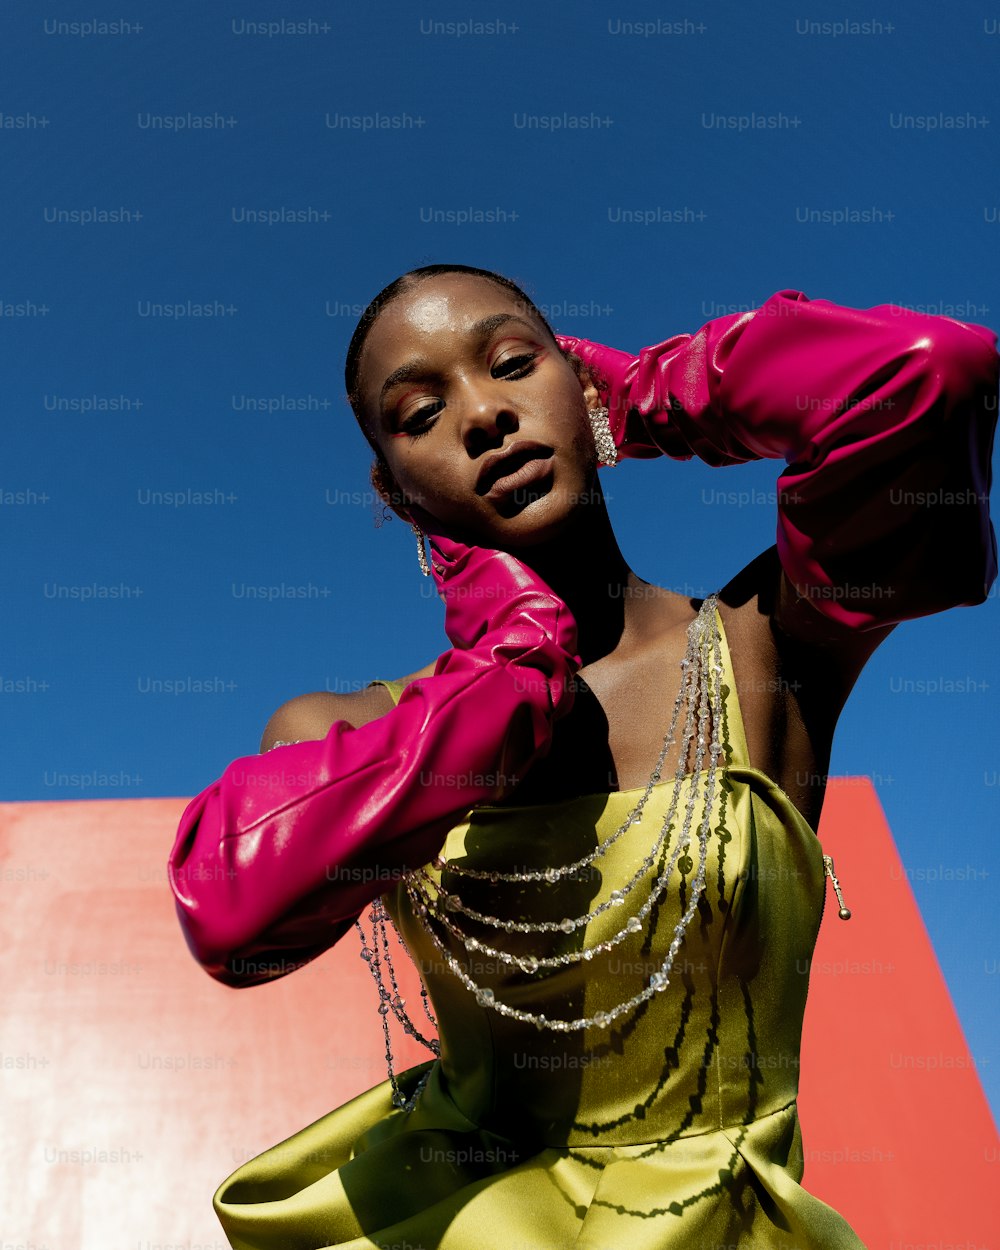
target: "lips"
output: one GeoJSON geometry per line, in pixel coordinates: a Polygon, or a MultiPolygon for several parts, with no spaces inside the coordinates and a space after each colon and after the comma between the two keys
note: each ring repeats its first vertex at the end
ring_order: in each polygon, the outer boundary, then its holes
{"type": "Polygon", "coordinates": [[[490,493],[497,482],[513,474],[531,461],[552,458],[552,448],[532,441],[522,440],[513,444],[502,452],[496,453],[489,457],[480,472],[477,482],[477,493],[484,495],[490,493]]]}

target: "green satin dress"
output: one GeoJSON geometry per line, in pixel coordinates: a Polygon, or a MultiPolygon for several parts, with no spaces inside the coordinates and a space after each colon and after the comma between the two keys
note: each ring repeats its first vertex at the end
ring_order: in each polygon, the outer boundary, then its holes
{"type": "MultiPolygon", "coordinates": [[[[239,1167],[214,1193],[214,1208],[235,1250],[624,1250],[724,1250],[739,1246],[784,1250],[866,1250],[842,1216],[801,1187],[805,1160],[796,1104],[801,1030],[810,962],[824,906],[825,875],[819,838],[778,784],[750,764],[728,646],[722,630],[723,771],[720,801],[713,813],[705,893],[687,929],[668,987],[606,1028],[555,1033],[483,1008],[450,972],[415,916],[402,884],[383,896],[427,985],[439,1029],[441,1056],[398,1074],[407,1095],[429,1067],[431,1074],[411,1113],[393,1107],[388,1079],[239,1167]]],[[[665,894],[639,931],[594,958],[532,973],[452,948],[476,983],[494,988],[497,999],[553,1019],[593,1016],[638,993],[663,962],[697,868],[700,796],[693,812],[691,858],[680,860],[665,894]]],[[[442,854],[467,866],[518,872],[576,861],[617,829],[643,791],[592,794],[541,806],[477,806],[449,834],[442,854]]],[[[557,883],[500,883],[448,877],[467,907],[511,919],[558,919],[590,912],[635,873],[662,827],[674,779],[655,786],[641,818],[589,867],[557,883]]],[[[523,953],[558,954],[605,940],[622,928],[623,911],[614,905],[574,933],[527,933],[523,953]]],[[[690,782],[685,780],[663,865],[680,831],[690,782]]],[[[501,933],[496,945],[512,951],[521,935],[501,933]]],[[[648,898],[647,881],[628,898],[648,898]]],[[[386,682],[396,701],[403,687],[386,682]]]]}

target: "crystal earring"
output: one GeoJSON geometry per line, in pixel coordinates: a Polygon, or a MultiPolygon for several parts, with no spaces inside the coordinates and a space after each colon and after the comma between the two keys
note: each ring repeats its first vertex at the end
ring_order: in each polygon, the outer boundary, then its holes
{"type": "Polygon", "coordinates": [[[610,427],[608,411],[607,407],[602,406],[589,411],[589,416],[598,455],[598,464],[605,466],[615,466],[618,461],[617,450],[610,427]]]}
{"type": "Polygon", "coordinates": [[[422,574],[425,576],[431,576],[431,569],[428,562],[424,543],[425,535],[421,528],[415,523],[411,523],[411,528],[416,536],[417,544],[418,560],[422,574]]]}

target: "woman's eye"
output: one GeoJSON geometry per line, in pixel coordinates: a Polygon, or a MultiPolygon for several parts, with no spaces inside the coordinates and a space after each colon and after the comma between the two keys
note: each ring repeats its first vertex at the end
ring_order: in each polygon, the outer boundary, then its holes
{"type": "MultiPolygon", "coordinates": [[[[411,437],[416,438],[429,432],[433,424],[432,418],[436,416],[444,406],[444,401],[439,399],[430,404],[425,405],[410,413],[400,425],[400,429],[411,437]]],[[[492,370],[493,375],[503,379],[514,379],[526,376],[532,371],[536,360],[536,353],[527,353],[506,358],[494,366],[492,370]]]]}
{"type": "Polygon", "coordinates": [[[535,359],[535,355],[531,353],[507,358],[498,364],[494,366],[494,373],[504,377],[521,376],[528,373],[535,359]]]}
{"type": "Polygon", "coordinates": [[[442,405],[440,401],[436,401],[433,405],[426,405],[413,412],[403,424],[401,428],[412,437],[417,437],[428,432],[431,427],[429,420],[439,412],[442,405]]]}

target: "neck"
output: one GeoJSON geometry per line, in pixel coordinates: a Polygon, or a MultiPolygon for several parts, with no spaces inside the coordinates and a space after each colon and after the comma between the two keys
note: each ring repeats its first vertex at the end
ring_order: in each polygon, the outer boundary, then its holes
{"type": "Polygon", "coordinates": [[[583,665],[596,661],[615,649],[632,620],[643,597],[639,590],[648,585],[632,571],[618,547],[604,500],[600,498],[592,504],[579,508],[574,514],[567,528],[557,536],[517,552],[519,558],[529,565],[566,604],[577,622],[579,651],[583,665]]]}

